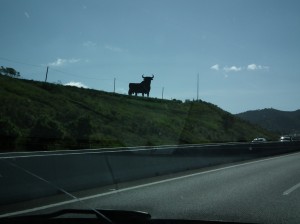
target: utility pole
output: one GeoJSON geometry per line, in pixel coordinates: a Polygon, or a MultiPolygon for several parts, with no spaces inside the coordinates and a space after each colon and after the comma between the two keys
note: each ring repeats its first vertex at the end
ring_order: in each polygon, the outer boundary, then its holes
{"type": "Polygon", "coordinates": [[[47,66],[46,74],[45,81],[46,83],[47,81],[47,79],[49,66],[47,66]]]}
{"type": "Polygon", "coordinates": [[[162,98],[163,100],[164,92],[164,87],[162,87],[162,98]]]}
{"type": "Polygon", "coordinates": [[[114,94],[115,92],[115,88],[116,78],[114,78],[114,94]]]}
{"type": "Polygon", "coordinates": [[[199,72],[197,75],[197,102],[199,98],[199,72]]]}

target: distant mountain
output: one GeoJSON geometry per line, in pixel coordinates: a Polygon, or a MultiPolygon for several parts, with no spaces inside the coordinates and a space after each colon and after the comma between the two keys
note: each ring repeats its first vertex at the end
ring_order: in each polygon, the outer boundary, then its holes
{"type": "Polygon", "coordinates": [[[269,130],[272,131],[282,134],[282,135],[287,134],[295,134],[295,133],[299,134],[300,132],[300,110],[292,111],[282,111],[274,109],[270,108],[272,109],[266,109],[249,111],[238,114],[237,115],[237,116],[254,124],[260,125],[260,126],[269,130]]]}

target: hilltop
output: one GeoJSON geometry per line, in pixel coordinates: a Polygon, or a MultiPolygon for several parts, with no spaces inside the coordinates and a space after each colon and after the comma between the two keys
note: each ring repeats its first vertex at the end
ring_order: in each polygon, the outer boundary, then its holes
{"type": "Polygon", "coordinates": [[[270,108],[268,109],[256,110],[244,112],[239,114],[237,114],[237,116],[250,122],[254,124],[260,125],[262,127],[271,131],[276,132],[283,135],[286,134],[299,134],[300,132],[300,110],[292,111],[282,111],[270,108]]]}
{"type": "Polygon", "coordinates": [[[91,89],[87,89],[35,81],[18,79],[0,75],[0,98],[1,102],[0,113],[0,138],[2,151],[43,150],[91,148],[150,145],[181,144],[224,142],[249,141],[258,136],[274,139],[278,137],[272,133],[239,118],[209,103],[201,101],[193,102],[189,101],[183,102],[176,100],[165,100],[150,98],[146,98],[110,93],[91,89]]]}

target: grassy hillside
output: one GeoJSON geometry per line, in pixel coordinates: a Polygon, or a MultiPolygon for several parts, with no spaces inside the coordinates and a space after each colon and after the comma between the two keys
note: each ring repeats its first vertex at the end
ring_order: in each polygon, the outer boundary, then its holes
{"type": "Polygon", "coordinates": [[[91,148],[148,145],[175,144],[241,141],[248,141],[258,136],[263,136],[269,139],[278,139],[274,134],[238,118],[212,104],[200,101],[196,102],[186,102],[137,97],[110,93],[99,91],[26,80],[17,79],[0,75],[0,138],[2,151],[41,150],[91,148]]]}
{"type": "Polygon", "coordinates": [[[247,120],[252,123],[255,124],[259,125],[271,131],[273,131],[283,135],[286,134],[300,134],[300,110],[292,111],[282,111],[274,109],[262,109],[264,110],[259,110],[249,111],[242,113],[236,115],[240,117],[243,119],[247,120]]]}

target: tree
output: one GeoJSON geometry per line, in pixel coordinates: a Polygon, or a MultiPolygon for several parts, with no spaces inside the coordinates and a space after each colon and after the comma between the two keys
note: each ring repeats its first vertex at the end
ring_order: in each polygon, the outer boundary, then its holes
{"type": "Polygon", "coordinates": [[[1,66],[0,69],[0,74],[2,75],[6,75],[8,76],[17,78],[20,77],[20,73],[15,70],[14,68],[6,67],[1,66]]]}

